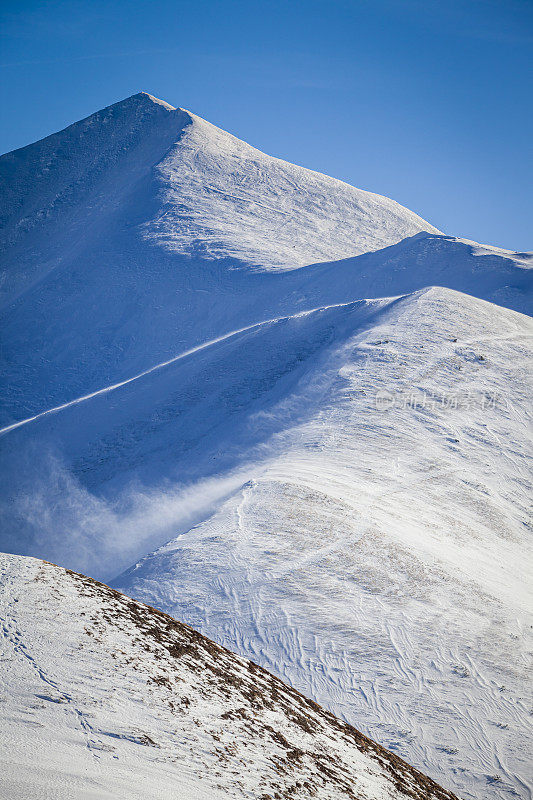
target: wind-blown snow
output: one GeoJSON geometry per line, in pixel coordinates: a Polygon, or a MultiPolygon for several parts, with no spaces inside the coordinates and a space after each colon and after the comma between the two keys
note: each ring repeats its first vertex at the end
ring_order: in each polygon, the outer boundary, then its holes
{"type": "Polygon", "coordinates": [[[454,796],[255,665],[237,657],[178,622],[86,578],[47,563],[0,554],[2,684],[0,710],[0,794],[13,800],[47,797],[57,800],[118,798],[214,800],[229,798],[315,797],[324,800],[347,798],[354,800],[454,800],[454,796]]]}
{"type": "Polygon", "coordinates": [[[31,552],[106,576],[177,532],[181,535],[118,580],[120,588],[191,623],[215,639],[270,669],[466,797],[528,796],[524,746],[529,737],[525,675],[530,644],[526,564],[531,322],[527,317],[447,290],[432,289],[399,300],[352,303],[271,321],[212,344],[120,388],[31,422],[3,436],[8,479],[17,482],[8,505],[14,520],[4,526],[4,547],[31,552]],[[40,461],[34,449],[53,441],[64,457],[65,478],[40,461]],[[172,476],[188,482],[191,506],[174,486],[157,483],[172,476]],[[135,476],[155,488],[120,492],[135,476]],[[107,485],[105,501],[76,482],[86,476],[91,490],[107,485]],[[17,459],[25,452],[26,487],[17,459]],[[206,498],[200,484],[214,482],[206,498]]]}

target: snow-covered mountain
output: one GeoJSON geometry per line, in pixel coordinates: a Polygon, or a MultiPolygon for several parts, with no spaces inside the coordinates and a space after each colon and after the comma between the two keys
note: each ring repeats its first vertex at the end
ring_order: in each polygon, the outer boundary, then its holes
{"type": "Polygon", "coordinates": [[[531,652],[531,600],[527,593],[531,370],[532,254],[508,252],[447,236],[392,201],[267,156],[192,115],[142,94],[110,107],[44,140],[0,158],[4,181],[2,355],[6,384],[1,411],[0,550],[47,559],[87,573],[172,614],[230,649],[257,662],[467,799],[532,797],[525,756],[530,735],[526,676],[531,652]]]}
{"type": "MultiPolygon", "coordinates": [[[[285,398],[253,417],[285,419],[292,414],[292,424],[275,434],[265,463],[205,521],[142,560],[115,583],[122,590],[173,613],[229,647],[261,663],[344,718],[357,721],[367,733],[424,768],[464,797],[527,797],[530,728],[531,608],[528,509],[532,322],[528,318],[446,290],[434,289],[380,307],[369,326],[342,334],[285,398]]],[[[335,314],[354,318],[354,309],[336,309],[335,314]]]]}
{"type": "Polygon", "coordinates": [[[131,222],[143,223],[143,237],[172,252],[211,259],[231,258],[266,269],[285,269],[379,249],[421,231],[438,232],[435,228],[393,200],[355,188],[333,178],[272,158],[187,111],[174,108],[143,92],[105,109],[37,143],[3,156],[0,165],[4,185],[3,240],[14,249],[32,233],[32,246],[55,261],[37,265],[33,254],[9,276],[9,284],[26,289],[28,283],[80,254],[80,249],[104,234],[103,225],[116,236],[116,222],[124,222],[125,209],[131,222]],[[57,252],[58,229],[73,246],[73,252],[57,252]]]}
{"type": "Polygon", "coordinates": [[[2,266],[0,318],[3,333],[0,359],[9,388],[0,401],[0,427],[136,374],[192,346],[258,321],[329,303],[405,293],[438,283],[525,312],[532,311],[525,290],[531,286],[528,256],[490,249],[483,251],[439,235],[435,228],[392,201],[265,155],[194,116],[141,94],[119,103],[37,143],[0,157],[0,187],[2,266]],[[309,270],[308,265],[363,254],[362,258],[309,270]]]}
{"type": "Polygon", "coordinates": [[[355,800],[454,800],[455,796],[253,663],[231,653],[181,623],[85,577],[45,562],[0,554],[0,589],[2,684],[0,795],[13,800],[47,797],[57,800],[134,798],[165,800],[171,797],[204,800],[234,798],[314,797],[329,800],[348,798],[355,800]]]}

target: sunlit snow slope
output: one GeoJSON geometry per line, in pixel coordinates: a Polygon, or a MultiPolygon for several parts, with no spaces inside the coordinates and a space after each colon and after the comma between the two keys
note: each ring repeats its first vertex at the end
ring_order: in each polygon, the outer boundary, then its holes
{"type": "Polygon", "coordinates": [[[0,324],[2,328],[1,364],[8,388],[0,400],[0,426],[12,422],[136,374],[191,346],[260,320],[328,303],[404,293],[439,283],[524,312],[531,311],[525,290],[531,285],[528,255],[475,247],[439,236],[432,226],[392,201],[263,154],[195,116],[140,93],[35,144],[0,157],[0,324]],[[365,251],[375,252],[331,266],[329,262],[365,251]],[[308,269],[294,269],[319,261],[329,264],[308,269]],[[413,235],[395,251],[390,246],[413,235]]]}
{"type": "MultiPolygon", "coordinates": [[[[177,253],[212,258],[234,258],[267,269],[284,269],[378,249],[422,230],[437,232],[430,224],[390,199],[351,187],[343,182],[266,155],[189,112],[169,106],[146,94],[137,94],[39,142],[1,157],[0,166],[5,200],[2,217],[3,241],[15,248],[32,232],[34,246],[42,253],[56,245],[49,238],[69,211],[68,226],[63,233],[65,241],[75,235],[72,252],[63,254],[74,258],[80,247],[112,228],[101,219],[105,212],[115,224],[125,206],[144,223],[144,236],[177,253]]],[[[60,264],[54,262],[24,268],[20,264],[9,282],[26,289],[32,272],[40,276],[60,264]]]]}
{"type": "Polygon", "coordinates": [[[212,516],[138,564],[116,583],[121,589],[172,612],[233,649],[258,661],[345,718],[358,721],[366,732],[468,798],[530,797],[531,697],[528,676],[531,665],[530,531],[528,517],[530,466],[531,322],[528,318],[446,290],[433,289],[384,307],[367,330],[338,338],[336,346],[278,405],[257,413],[258,422],[293,415],[293,424],[274,435],[265,461],[260,461],[245,485],[222,504],[212,516]]]}
{"type": "Polygon", "coordinates": [[[232,798],[306,798],[368,800],[453,800],[455,796],[254,664],[236,656],[173,619],[82,576],[44,562],[0,554],[0,589],[2,686],[0,692],[0,796],[14,800],[36,798],[108,800],[122,798],[204,800],[232,798]]]}
{"type": "Polygon", "coordinates": [[[107,579],[153,547],[171,541],[115,582],[122,590],[173,613],[234,650],[259,662],[465,797],[529,796],[526,750],[530,737],[527,673],[531,641],[527,587],[531,331],[530,318],[448,290],[430,289],[400,299],[351,303],[260,323],[199,349],[126,384],[38,418],[4,434],[4,548],[43,556],[107,579]]]}
{"type": "Polygon", "coordinates": [[[466,798],[532,798],[526,758],[530,734],[526,680],[531,630],[526,582],[529,554],[531,338],[532,286],[531,254],[504,251],[444,235],[396,203],[260,153],[193,115],[141,93],[41,141],[0,158],[2,255],[1,360],[5,388],[0,403],[0,549],[47,559],[106,580],[184,620],[231,649],[260,663],[466,798]]]}

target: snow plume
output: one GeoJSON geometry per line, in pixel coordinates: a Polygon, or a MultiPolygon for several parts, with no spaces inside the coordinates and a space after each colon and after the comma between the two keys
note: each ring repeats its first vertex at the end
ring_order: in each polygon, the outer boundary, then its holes
{"type": "Polygon", "coordinates": [[[211,515],[216,504],[241,487],[251,476],[244,470],[206,479],[191,485],[177,484],[151,489],[139,486],[131,486],[124,490],[112,501],[91,493],[57,457],[48,453],[35,476],[16,492],[9,503],[3,504],[2,517],[14,552],[38,554],[45,559],[103,580],[110,580],[142,556],[211,515]]]}

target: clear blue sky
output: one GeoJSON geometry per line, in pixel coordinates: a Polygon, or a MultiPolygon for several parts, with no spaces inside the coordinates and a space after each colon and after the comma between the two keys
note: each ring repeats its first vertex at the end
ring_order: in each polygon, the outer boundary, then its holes
{"type": "Polygon", "coordinates": [[[532,94],[533,0],[251,0],[154,0],[62,2],[3,1],[0,20],[3,30],[0,59],[2,121],[0,147],[3,152],[28,144],[140,89],[191,110],[267,152],[396,199],[447,232],[517,250],[533,249],[531,217],[533,98],[532,94]]]}

